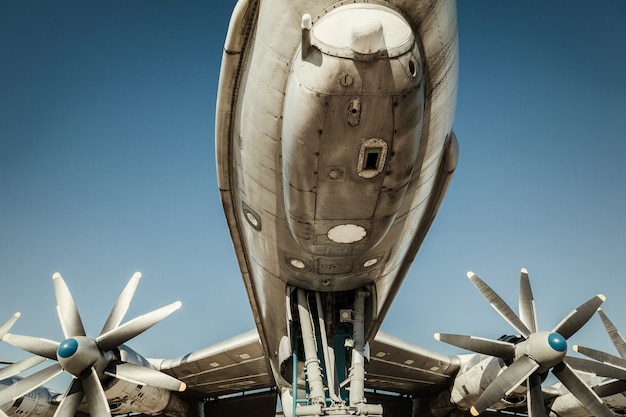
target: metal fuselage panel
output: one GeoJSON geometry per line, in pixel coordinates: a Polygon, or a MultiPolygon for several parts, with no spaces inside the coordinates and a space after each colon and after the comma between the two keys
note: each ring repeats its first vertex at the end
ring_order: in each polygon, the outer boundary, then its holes
{"type": "MultiPolygon", "coordinates": [[[[353,2],[267,0],[239,2],[231,20],[222,66],[216,121],[216,149],[219,187],[231,235],[261,339],[275,374],[279,339],[288,333],[287,324],[290,312],[285,300],[291,287],[331,293],[349,291],[365,287],[373,288],[372,316],[365,333],[371,339],[389,307],[431,223],[456,162],[456,142],[452,130],[457,88],[458,46],[455,3],[451,1],[371,1],[361,6],[391,19],[400,18],[410,30],[410,39],[399,36],[398,47],[367,55],[362,49],[325,44],[336,38],[315,30],[334,23],[329,17],[348,7],[359,9],[353,2]],[[304,29],[300,26],[305,14],[311,15],[311,49],[302,50],[304,29]]],[[[387,46],[393,40],[386,34],[387,46]]]]}

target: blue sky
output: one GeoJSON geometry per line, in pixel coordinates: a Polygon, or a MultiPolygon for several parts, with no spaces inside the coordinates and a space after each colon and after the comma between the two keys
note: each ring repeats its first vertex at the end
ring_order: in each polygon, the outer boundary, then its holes
{"type": "MultiPolygon", "coordinates": [[[[12,331],[59,340],[63,338],[56,314],[51,277],[58,270],[71,288],[90,336],[96,336],[118,295],[135,270],[144,274],[128,318],[181,299],[183,308],[129,344],[149,357],[176,357],[248,330],[254,325],[224,220],[216,184],[214,146],[214,110],[222,47],[233,2],[114,1],[108,2],[60,1],[0,1],[0,313],[2,322],[17,310],[23,314],[12,331]]],[[[605,313],[626,333],[626,281],[623,274],[626,265],[626,136],[622,127],[626,111],[626,52],[626,3],[619,0],[590,3],[563,1],[491,1],[459,3],[460,79],[455,129],[460,145],[459,166],[439,214],[382,328],[416,344],[448,353],[461,351],[434,341],[432,334],[437,331],[496,337],[513,331],[485,302],[464,276],[469,269],[479,274],[516,310],[519,269],[526,266],[530,272],[542,329],[549,330],[576,306],[597,293],[606,293],[605,313]]],[[[570,341],[613,351],[599,320],[595,318],[570,341]]],[[[18,350],[0,343],[1,360],[22,357],[18,350]]]]}

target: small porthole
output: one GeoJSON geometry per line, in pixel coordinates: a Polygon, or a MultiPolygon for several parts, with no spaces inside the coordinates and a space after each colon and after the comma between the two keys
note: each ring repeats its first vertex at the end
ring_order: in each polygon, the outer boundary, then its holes
{"type": "Polygon", "coordinates": [[[262,227],[261,220],[260,216],[247,205],[248,204],[243,203],[243,210],[244,217],[249,225],[253,227],[255,230],[260,231],[262,227]]]}
{"type": "Polygon", "coordinates": [[[302,260],[297,258],[289,258],[288,261],[291,267],[292,267],[298,270],[304,270],[308,267],[306,263],[302,260]]]}
{"type": "Polygon", "coordinates": [[[416,66],[413,60],[409,60],[408,66],[409,68],[410,73],[414,78],[417,74],[416,66]]]}
{"type": "Polygon", "coordinates": [[[378,259],[376,258],[372,258],[364,262],[363,266],[366,268],[372,267],[378,263],[378,259]]]}

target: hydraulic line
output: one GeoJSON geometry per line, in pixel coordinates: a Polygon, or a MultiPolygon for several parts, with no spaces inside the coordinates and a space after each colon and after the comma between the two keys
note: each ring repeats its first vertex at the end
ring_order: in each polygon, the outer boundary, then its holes
{"type": "Polygon", "coordinates": [[[317,355],[317,349],[315,339],[314,328],[309,306],[306,292],[302,289],[298,289],[298,309],[302,334],[303,345],[305,354],[305,366],[306,374],[310,389],[309,401],[313,404],[325,404],[325,398],[324,387],[319,359],[317,355]]]}
{"type": "Polygon", "coordinates": [[[341,403],[342,401],[337,392],[336,386],[335,369],[335,364],[330,355],[326,331],[326,327],[322,307],[320,292],[315,292],[318,316],[319,327],[326,370],[329,396],[334,403],[341,403]]]}
{"type": "Polygon", "coordinates": [[[352,407],[356,407],[365,402],[364,389],[365,376],[364,355],[365,346],[364,329],[364,318],[366,291],[362,290],[358,290],[356,294],[353,313],[353,338],[354,346],[352,350],[352,361],[349,376],[350,382],[349,405],[352,407]]]}

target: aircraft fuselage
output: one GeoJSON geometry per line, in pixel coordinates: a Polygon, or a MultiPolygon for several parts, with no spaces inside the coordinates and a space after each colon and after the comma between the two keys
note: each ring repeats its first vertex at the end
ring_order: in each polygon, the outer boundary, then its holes
{"type": "Polygon", "coordinates": [[[216,147],[219,186],[229,228],[260,336],[278,384],[286,386],[284,346],[298,330],[298,291],[305,291],[304,302],[315,304],[312,294],[318,294],[316,313],[331,336],[342,332],[340,313],[351,314],[360,290],[364,292],[362,328],[365,341],[372,340],[431,224],[456,165],[457,145],[452,129],[457,89],[458,58],[456,8],[454,1],[381,1],[359,2],[263,0],[239,1],[231,20],[222,63],[216,123],[216,147]]]}

